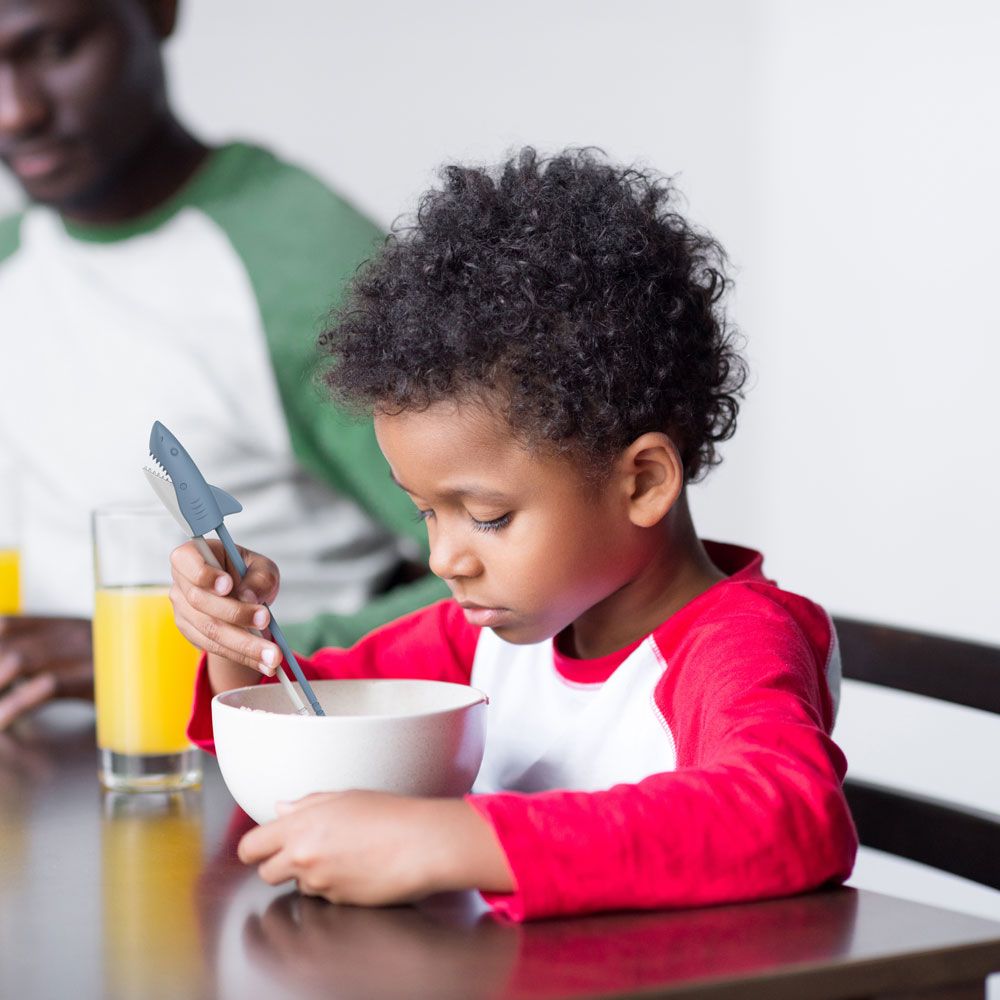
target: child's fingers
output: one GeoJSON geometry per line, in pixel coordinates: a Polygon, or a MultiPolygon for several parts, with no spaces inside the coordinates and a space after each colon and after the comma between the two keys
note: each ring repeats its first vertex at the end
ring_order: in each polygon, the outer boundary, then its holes
{"type": "Polygon", "coordinates": [[[233,589],[234,580],[230,574],[209,565],[193,542],[189,541],[173,550],[170,557],[173,577],[177,581],[184,581],[189,585],[212,591],[221,595],[227,594],[233,589]]]}
{"type": "Polygon", "coordinates": [[[222,596],[207,589],[185,582],[174,582],[170,594],[176,610],[185,605],[197,612],[225,623],[241,627],[262,629],[266,627],[270,620],[269,610],[264,605],[244,603],[237,598],[222,596]]]}
{"type": "Polygon", "coordinates": [[[286,801],[280,801],[276,803],[276,812],[280,816],[295,812],[327,801],[348,793],[338,792],[314,792],[296,800],[286,801]]]}
{"type": "Polygon", "coordinates": [[[237,847],[237,853],[240,860],[245,864],[254,864],[269,858],[281,849],[284,839],[284,825],[277,821],[272,821],[250,830],[241,838],[237,847]]]}
{"type": "Polygon", "coordinates": [[[258,553],[242,550],[247,566],[247,572],[237,586],[237,595],[254,603],[272,603],[277,595],[280,584],[280,576],[277,565],[273,561],[258,553]]]}
{"type": "Polygon", "coordinates": [[[292,864],[289,852],[282,850],[274,854],[258,865],[257,871],[260,877],[269,884],[276,885],[297,877],[298,873],[297,867],[292,864]]]}
{"type": "MultiPolygon", "coordinates": [[[[249,550],[240,549],[247,563],[247,573],[240,579],[233,573],[222,571],[208,564],[193,542],[188,542],[174,550],[171,556],[173,578],[193,607],[232,623],[259,629],[265,628],[271,617],[265,605],[273,601],[279,589],[280,577],[276,564],[266,557],[249,550]],[[210,605],[197,598],[198,591],[224,597],[233,596],[245,604],[254,605],[248,610],[236,610],[236,605],[210,605]]],[[[220,543],[212,541],[213,550],[224,558],[220,543]]]]}
{"type": "Polygon", "coordinates": [[[280,652],[274,644],[251,634],[243,628],[224,622],[186,606],[175,604],[175,618],[179,629],[192,644],[208,653],[213,653],[256,670],[269,676],[273,676],[280,661],[280,652]]]}
{"type": "MultiPolygon", "coordinates": [[[[278,578],[277,567],[267,558],[248,551],[244,552],[248,565],[248,573],[238,585],[238,596],[230,596],[237,583],[234,576],[209,565],[193,542],[188,542],[174,550],[171,556],[173,583],[170,594],[178,627],[189,641],[206,651],[273,677],[282,656],[276,645],[259,636],[250,635],[248,629],[264,630],[270,622],[270,613],[258,593],[272,595],[277,592],[278,578]]],[[[218,543],[210,543],[218,557],[223,554],[218,543]]]]}

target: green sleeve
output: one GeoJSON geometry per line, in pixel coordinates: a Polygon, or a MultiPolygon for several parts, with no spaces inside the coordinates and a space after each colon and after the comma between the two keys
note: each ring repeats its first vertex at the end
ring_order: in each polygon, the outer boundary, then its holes
{"type": "MultiPolygon", "coordinates": [[[[426,557],[426,534],[405,494],[391,482],[388,466],[379,450],[370,418],[360,419],[337,408],[317,379],[321,361],[317,341],[324,319],[339,300],[359,264],[375,252],[384,236],[378,228],[310,174],[280,162],[262,149],[236,144],[219,151],[193,194],[194,201],[223,229],[245,266],[259,306],[293,449],[303,468],[351,499],[394,534],[415,540],[426,557]]],[[[376,599],[356,617],[324,616],[295,629],[301,650],[342,643],[344,635],[356,638],[385,621],[445,596],[445,585],[431,578],[376,599]]]]}
{"type": "Polygon", "coordinates": [[[401,585],[373,599],[354,615],[321,614],[307,622],[282,625],[293,649],[308,653],[325,646],[349,647],[380,625],[403,616],[413,610],[433,603],[448,595],[448,589],[439,578],[429,575],[414,582],[401,585]]]}
{"type": "Polygon", "coordinates": [[[22,215],[18,214],[0,218],[0,264],[15,253],[19,246],[20,238],[20,227],[22,215]]]}

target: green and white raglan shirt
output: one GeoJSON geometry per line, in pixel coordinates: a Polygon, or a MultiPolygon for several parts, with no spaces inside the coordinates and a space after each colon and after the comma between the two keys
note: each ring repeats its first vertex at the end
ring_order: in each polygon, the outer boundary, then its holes
{"type": "Polygon", "coordinates": [[[209,478],[241,500],[245,510],[227,521],[237,542],[273,557],[283,572],[276,612],[299,649],[346,644],[381,623],[443,595],[442,583],[430,577],[372,599],[403,556],[426,544],[409,500],[392,484],[369,422],[339,413],[316,383],[317,330],[357,267],[377,246],[381,235],[373,225],[314,178],[257,147],[234,143],[216,151],[182,192],[148,216],[122,227],[82,228],[40,205],[0,222],[0,339],[4,372],[0,394],[0,466],[9,469],[19,493],[23,605],[27,613],[90,616],[93,596],[90,515],[94,507],[113,502],[149,502],[152,496],[143,475],[150,425],[158,418],[179,436],[209,478]]]}

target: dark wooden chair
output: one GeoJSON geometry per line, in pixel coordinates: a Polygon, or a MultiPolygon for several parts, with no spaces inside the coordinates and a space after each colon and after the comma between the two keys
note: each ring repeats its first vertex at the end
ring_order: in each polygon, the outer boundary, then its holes
{"type": "MultiPolygon", "coordinates": [[[[1000,890],[1000,817],[965,807],[848,777],[844,787],[863,845],[915,861],[1000,890]]],[[[840,642],[844,677],[1000,715],[1000,648],[844,618],[834,619],[840,642]]],[[[995,773],[995,762],[982,761],[969,763],[995,773]]]]}

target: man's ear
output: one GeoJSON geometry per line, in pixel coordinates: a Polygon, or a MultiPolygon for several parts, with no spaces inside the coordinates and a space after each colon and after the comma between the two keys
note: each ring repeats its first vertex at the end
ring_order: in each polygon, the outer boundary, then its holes
{"type": "Polygon", "coordinates": [[[616,470],[624,490],[630,519],[637,527],[651,527],[659,523],[673,507],[684,487],[684,467],[677,447],[668,435],[660,432],[648,432],[635,439],[619,456],[616,470]]]}
{"type": "Polygon", "coordinates": [[[178,0],[143,0],[143,4],[158,36],[161,40],[166,40],[174,31],[177,19],[178,0]]]}

